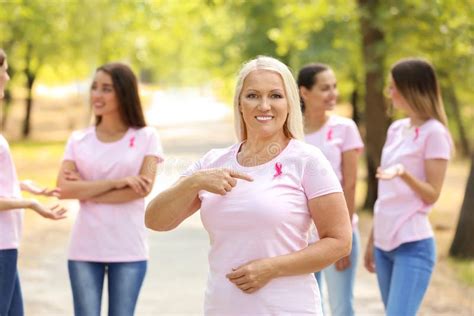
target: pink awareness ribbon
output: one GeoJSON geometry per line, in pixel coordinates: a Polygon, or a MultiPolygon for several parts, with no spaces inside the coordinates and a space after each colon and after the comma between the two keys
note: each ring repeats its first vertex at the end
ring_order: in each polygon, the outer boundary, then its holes
{"type": "Polygon", "coordinates": [[[414,140],[417,140],[419,136],[419,132],[420,133],[418,126],[415,130],[415,135],[414,140]]]}
{"type": "Polygon", "coordinates": [[[278,162],[276,163],[275,164],[275,171],[276,171],[274,175],[274,177],[280,176],[282,173],[282,164],[278,162]]]}
{"type": "Polygon", "coordinates": [[[333,132],[332,128],[329,128],[329,129],[326,136],[327,141],[331,141],[333,136],[333,132]]]}

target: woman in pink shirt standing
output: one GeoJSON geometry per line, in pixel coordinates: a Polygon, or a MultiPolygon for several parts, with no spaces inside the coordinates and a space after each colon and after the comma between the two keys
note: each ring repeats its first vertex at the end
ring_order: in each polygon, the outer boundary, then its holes
{"type": "Polygon", "coordinates": [[[148,253],[144,220],[145,206],[144,197],[151,191],[155,177],[157,164],[161,161],[162,149],[154,128],[146,126],[139,95],[136,77],[129,67],[120,63],[110,63],[99,67],[96,71],[91,88],[90,101],[96,120],[95,125],[73,133],[68,141],[58,180],[62,198],[74,198],[80,200],[80,209],[72,233],[68,257],[68,265],[74,303],[75,316],[85,315],[89,316],[100,315],[103,283],[106,274],[108,278],[109,316],[121,315],[128,316],[133,315],[141,286],[146,272],[148,253]]]}
{"type": "MultiPolygon", "coordinates": [[[[55,220],[65,218],[65,209],[59,206],[47,207],[32,199],[22,199],[20,191],[22,190],[36,195],[55,196],[60,192],[56,189],[51,190],[39,188],[29,181],[18,182],[17,176],[13,160],[10,151],[8,143],[4,137],[0,133],[0,315],[23,316],[23,302],[20,282],[17,267],[18,251],[21,235],[23,219],[23,209],[27,208],[36,212],[43,217],[55,220]]],[[[4,98],[4,89],[7,82],[10,79],[7,72],[8,66],[6,55],[2,49],[0,49],[0,99],[4,98]]]]}
{"type": "MultiPolygon", "coordinates": [[[[330,162],[332,167],[341,183],[351,219],[353,232],[352,239],[352,251],[350,255],[339,260],[334,264],[316,274],[320,287],[322,286],[321,279],[321,274],[323,274],[327,284],[331,311],[331,316],[349,316],[354,315],[353,291],[359,253],[359,233],[357,227],[358,218],[355,212],[355,195],[358,161],[359,155],[364,146],[356,124],[350,119],[335,115],[329,115],[328,111],[333,110],[337,101],[338,93],[336,76],[331,68],[323,64],[308,64],[300,70],[298,76],[298,83],[302,104],[305,126],[305,141],[319,148],[330,162]]],[[[317,240],[317,232],[313,231],[312,242],[317,240]]]]}
{"type": "Polygon", "coordinates": [[[235,127],[239,142],[227,148],[211,150],[185,172],[175,185],[159,194],[148,206],[145,219],[149,228],[162,231],[171,230],[200,209],[201,220],[210,237],[209,272],[204,305],[204,315],[322,315],[318,286],[312,273],[333,263],[350,252],[351,232],[347,209],[339,182],[328,161],[318,149],[303,142],[302,120],[297,86],[289,69],[281,62],[273,58],[261,56],[244,64],[239,74],[234,99],[235,127]],[[321,238],[320,242],[308,245],[308,234],[312,223],[316,224],[321,238]]]}
{"type": "Polygon", "coordinates": [[[389,96],[394,106],[405,113],[408,117],[394,122],[388,129],[386,141],[382,153],[381,165],[377,174],[379,180],[378,195],[374,210],[374,224],[365,255],[365,266],[371,272],[376,273],[387,316],[403,315],[407,316],[416,315],[428,286],[436,259],[435,243],[431,226],[427,216],[440,194],[452,148],[452,142],[447,126],[447,121],[435,72],[429,63],[420,59],[405,59],[398,62],[392,67],[389,82],[389,96]]]}

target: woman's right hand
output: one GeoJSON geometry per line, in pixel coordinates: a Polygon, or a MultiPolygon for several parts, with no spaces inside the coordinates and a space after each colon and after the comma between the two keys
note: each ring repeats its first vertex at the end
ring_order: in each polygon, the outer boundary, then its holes
{"type": "Polygon", "coordinates": [[[246,174],[235,171],[230,169],[222,168],[217,168],[215,169],[211,169],[201,170],[196,172],[192,175],[197,182],[200,190],[204,190],[213,193],[221,195],[225,195],[226,193],[231,191],[233,187],[235,187],[237,183],[237,179],[241,179],[249,182],[253,181],[253,178],[246,174]]]}
{"type": "Polygon", "coordinates": [[[371,273],[375,273],[375,269],[374,250],[374,246],[373,242],[369,241],[365,252],[364,261],[364,265],[367,270],[371,273]]]}
{"type": "Polygon", "coordinates": [[[53,220],[58,220],[66,218],[66,217],[65,213],[68,211],[64,207],[58,204],[55,205],[51,207],[47,207],[41,204],[37,201],[35,200],[34,199],[29,207],[43,217],[46,218],[53,220]]]}
{"type": "Polygon", "coordinates": [[[69,181],[81,181],[83,180],[80,174],[77,170],[66,170],[68,169],[64,170],[64,178],[69,181]]]}
{"type": "Polygon", "coordinates": [[[35,195],[41,195],[49,197],[59,197],[60,195],[60,189],[58,188],[48,189],[50,188],[44,188],[37,185],[37,184],[30,180],[25,180],[20,182],[20,186],[21,190],[28,192],[35,195]]]}
{"type": "Polygon", "coordinates": [[[142,196],[144,196],[148,194],[151,189],[152,181],[147,177],[142,175],[138,175],[136,176],[130,176],[116,180],[115,189],[122,189],[128,187],[130,187],[133,191],[142,196]]]}

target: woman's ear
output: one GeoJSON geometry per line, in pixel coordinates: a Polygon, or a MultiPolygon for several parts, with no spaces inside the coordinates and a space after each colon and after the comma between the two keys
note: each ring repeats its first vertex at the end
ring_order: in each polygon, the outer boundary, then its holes
{"type": "Polygon", "coordinates": [[[299,87],[299,92],[301,97],[303,100],[307,98],[309,91],[306,87],[302,86],[299,87]]]}

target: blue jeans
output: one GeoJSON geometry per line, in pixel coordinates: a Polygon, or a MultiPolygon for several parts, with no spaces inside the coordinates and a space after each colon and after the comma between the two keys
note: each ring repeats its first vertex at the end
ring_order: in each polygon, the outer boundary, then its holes
{"type": "Polygon", "coordinates": [[[374,256],[378,281],[387,316],[395,316],[402,315],[407,316],[416,315],[428,287],[436,259],[436,252],[434,238],[429,238],[417,241],[405,243],[391,251],[384,251],[376,247],[374,249],[374,256]]]}
{"type": "Polygon", "coordinates": [[[99,316],[101,311],[101,302],[104,277],[106,273],[108,276],[108,295],[109,299],[108,306],[108,316],[133,316],[140,289],[144,279],[147,267],[147,261],[109,263],[80,261],[68,260],[68,266],[69,274],[72,290],[74,305],[74,314],[77,316],[99,316]]]}
{"type": "Polygon", "coordinates": [[[342,271],[338,271],[334,264],[319,272],[315,273],[320,289],[321,298],[323,298],[322,293],[322,274],[324,278],[327,284],[330,308],[332,316],[352,316],[355,314],[354,309],[354,299],[353,294],[354,284],[360,249],[360,238],[358,230],[354,230],[352,238],[352,249],[350,257],[351,265],[346,269],[342,271]]]}
{"type": "Polygon", "coordinates": [[[17,268],[18,249],[8,249],[6,250],[0,250],[0,316],[23,316],[24,313],[23,308],[23,303],[20,283],[17,268]]]}

